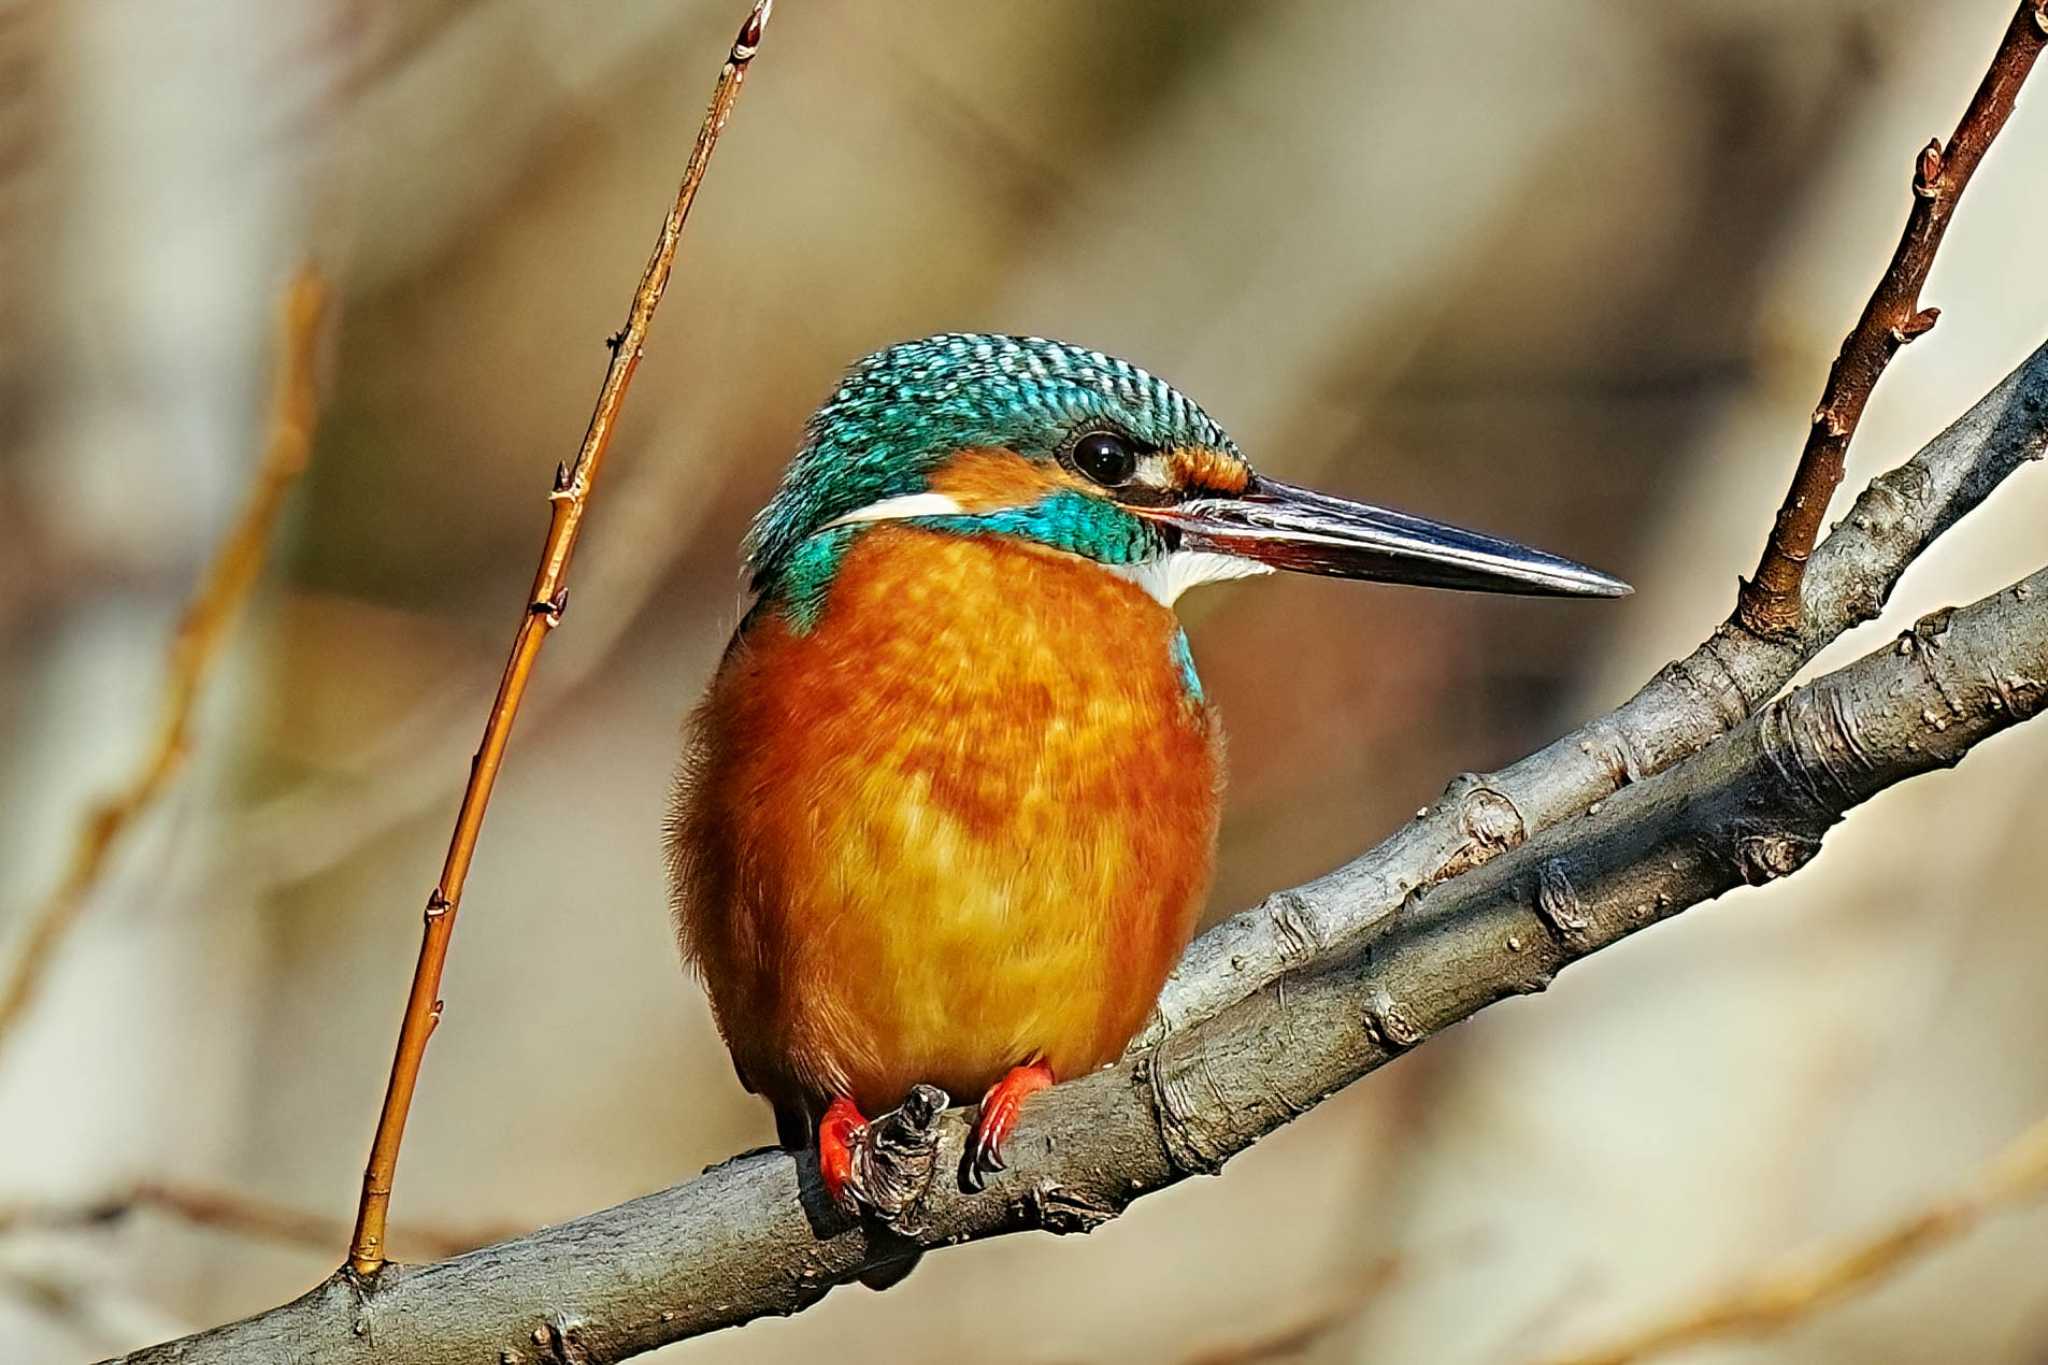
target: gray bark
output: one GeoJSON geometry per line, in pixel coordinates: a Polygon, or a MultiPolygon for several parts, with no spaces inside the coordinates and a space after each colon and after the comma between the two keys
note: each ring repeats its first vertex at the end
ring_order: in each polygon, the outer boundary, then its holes
{"type": "MultiPolygon", "coordinates": [[[[1725,630],[1612,716],[1490,779],[1453,785],[1459,833],[1447,839],[1406,831],[1358,882],[1316,884],[1315,921],[1293,910],[1310,888],[1273,898],[1272,931],[1300,945],[1280,950],[1286,971],[1217,959],[1212,934],[1197,946],[1227,984],[1205,986],[1210,1007],[1111,1069],[1055,1088],[1028,1106],[1012,1143],[1012,1168],[971,1196],[954,1179],[967,1127],[958,1111],[936,1120],[940,1178],[900,1231],[845,1221],[823,1201],[811,1160],[773,1151],[742,1155],[672,1189],[437,1264],[389,1267],[370,1285],[339,1273],[290,1305],[126,1358],[137,1362],[278,1360],[335,1362],[610,1361],[766,1315],[799,1312],[836,1285],[920,1249],[1029,1229],[1087,1232],[1147,1192],[1208,1171],[1330,1094],[1490,1003],[1544,988],[1564,965],[1730,888],[1795,873],[1845,811],[1903,779],[1957,762],[1976,743],[2048,706],[2048,569],[1969,608],[1933,614],[1880,651],[1750,713],[1823,641],[1875,613],[1907,562],[2023,461],[2040,456],[2048,417],[2048,347],[1907,466],[1877,481],[1816,556],[1809,579],[1809,639],[1777,647],[1725,630]],[[1408,884],[1407,911],[1379,938],[1354,927],[1388,919],[1370,878],[1408,884]],[[1486,840],[1469,831],[1472,812],[1497,811],[1486,840]]],[[[1443,830],[1444,814],[1410,827],[1443,830]]]]}
{"type": "Polygon", "coordinates": [[[1204,934],[1184,955],[1133,1053],[1155,1045],[1182,1023],[1207,1016],[1330,951],[1353,948],[1376,937],[1410,894],[1493,858],[1636,781],[1663,771],[1727,733],[1779,692],[1798,670],[1847,631],[1876,617],[1910,563],[2019,467],[2041,457],[2048,438],[2048,345],[2042,347],[1911,460],[1874,480],[1859,496],[1847,517],[1815,550],[1805,576],[1803,630],[1793,639],[1762,638],[1730,620],[1685,658],[1669,664],[1622,706],[1494,774],[1461,774],[1422,815],[1349,864],[1300,887],[1276,893],[1204,934]]]}

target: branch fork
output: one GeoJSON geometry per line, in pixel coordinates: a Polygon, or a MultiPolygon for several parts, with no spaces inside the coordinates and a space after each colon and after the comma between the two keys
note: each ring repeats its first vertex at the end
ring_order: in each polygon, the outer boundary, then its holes
{"type": "MultiPolygon", "coordinates": [[[[1056,1086],[1023,1116],[1017,1161],[974,1196],[933,1177],[963,1122],[926,1092],[870,1127],[855,1154],[863,1179],[883,1193],[895,1229],[862,1218],[834,1227],[812,1221],[805,1195],[816,1174],[782,1152],[752,1154],[617,1208],[441,1262],[358,1280],[361,1257],[296,1303],[138,1356],[188,1365],[246,1357],[282,1344],[339,1364],[523,1359],[530,1341],[569,1359],[569,1349],[534,1335],[532,1304],[574,1324],[588,1360],[611,1360],[816,1301],[832,1285],[901,1264],[906,1253],[1040,1226],[1087,1231],[1137,1197],[1207,1171],[1374,1068],[1505,997],[1543,989],[1565,965],[1730,889],[1797,873],[1843,813],[1886,786],[1954,764],[1977,743],[2048,708],[2048,571],[1956,612],[1924,618],[1906,637],[1780,698],[1779,692],[1821,648],[1877,613],[1902,572],[1951,525],[2048,445],[2048,344],[1905,466],[1879,478],[1823,541],[1842,456],[1890,355],[1934,318],[1917,304],[1948,218],[2048,38],[2048,0],[2020,4],[1982,84],[1947,147],[1933,144],[1915,164],[1918,193],[1896,256],[1832,369],[1790,492],[1734,617],[1632,699],[1542,751],[1485,777],[1458,779],[1443,799],[1352,864],[1225,922],[1196,941],[1162,996],[1157,1015],[1120,1066],[1056,1086]],[[379,1339],[365,1341],[357,1325],[373,1303],[379,1339]]],[[[559,475],[549,543],[532,601],[553,603],[595,468],[594,454],[559,475]]],[[[651,306],[644,281],[587,440],[600,453],[651,306]]],[[[743,29],[692,159],[697,175],[766,5],[743,29]]],[[[693,178],[667,223],[648,278],[663,277],[693,178]]],[[[439,968],[430,930],[414,999],[439,968]]],[[[479,771],[494,770],[497,752],[479,753],[479,771]]]]}
{"type": "Polygon", "coordinates": [[[1805,447],[1753,577],[1742,583],[1734,624],[1768,640],[1796,637],[1801,625],[1800,585],[1832,498],[1843,477],[1847,450],[1876,384],[1898,350],[1934,327],[1940,310],[1920,307],[1919,299],[1950,220],[1977,167],[2011,115],[2020,89],[2048,39],[2048,0],[2022,0],[1984,78],[1946,145],[1935,137],[1917,154],[1912,183],[1914,204],[1893,257],[1832,367],[1805,447]]]}
{"type": "Polygon", "coordinates": [[[534,582],[468,778],[439,882],[430,898],[419,957],[367,1166],[347,1266],[356,1279],[371,1282],[385,1263],[385,1228],[399,1150],[425,1050],[443,1009],[439,989],[461,896],[500,766],[543,642],[561,622],[568,603],[567,575],[588,502],[616,427],[616,418],[641,356],[647,331],[670,278],[681,233],[712,153],[738,96],[773,0],[757,0],[723,65],[675,197],[631,303],[625,325],[608,341],[611,357],[589,425],[573,464],[557,463],[549,495],[550,520],[534,582]]]}

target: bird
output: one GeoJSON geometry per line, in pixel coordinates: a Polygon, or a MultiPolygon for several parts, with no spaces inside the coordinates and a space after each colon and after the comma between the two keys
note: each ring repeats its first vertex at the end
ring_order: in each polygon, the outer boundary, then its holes
{"type": "Polygon", "coordinates": [[[1584,565],[1485,534],[1294,485],[1258,472],[1204,409],[1147,370],[1094,349],[1036,337],[951,332],[891,346],[856,362],[810,420],[777,490],[753,522],[745,547],[752,598],[701,702],[689,716],[665,836],[672,905],[683,954],[701,979],[742,1084],[770,1102],[783,1146],[815,1152],[823,1192],[854,1216],[873,1204],[855,1155],[877,1117],[921,1085],[980,1099],[961,1173],[970,1191],[1000,1170],[1020,1109],[1038,1090],[1114,1062],[1143,1025],[1194,930],[1211,881],[1224,787],[1223,732],[1174,609],[1190,587],[1278,570],[1448,589],[1611,598],[1629,586],[1584,565]]]}

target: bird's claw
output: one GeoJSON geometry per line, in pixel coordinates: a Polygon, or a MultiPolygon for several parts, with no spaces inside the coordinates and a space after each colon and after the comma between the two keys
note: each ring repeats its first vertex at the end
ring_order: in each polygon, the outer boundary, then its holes
{"type": "Polygon", "coordinates": [[[984,1190],[988,1180],[992,1175],[1007,1169],[1007,1164],[1002,1158],[999,1150],[991,1149],[977,1141],[968,1155],[962,1174],[964,1188],[970,1193],[978,1193],[984,1190]]]}
{"type": "Polygon", "coordinates": [[[1053,1084],[1051,1068],[1041,1061],[1012,1069],[986,1093],[981,1103],[962,1167],[962,1184],[969,1192],[980,1192],[990,1176],[1007,1169],[1004,1149],[1025,1098],[1053,1084]]]}
{"type": "Polygon", "coordinates": [[[981,1192],[991,1176],[1008,1168],[1003,1154],[1009,1133],[1014,1124],[1017,1107],[1016,1100],[1001,1100],[995,1102],[985,1101],[978,1115],[968,1147],[963,1172],[963,1184],[969,1192],[981,1192]]]}

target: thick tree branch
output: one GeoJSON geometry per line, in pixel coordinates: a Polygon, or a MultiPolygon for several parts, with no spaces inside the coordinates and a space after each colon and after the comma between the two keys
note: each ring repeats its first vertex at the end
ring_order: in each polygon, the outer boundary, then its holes
{"type": "Polygon", "coordinates": [[[1326,949],[1356,946],[1381,931],[1407,896],[1513,847],[1619,789],[1693,754],[1770,700],[1824,645],[1876,614],[1907,565],[2024,459],[2039,457],[2048,398],[2048,358],[2040,352],[1912,462],[1871,484],[1843,527],[1815,545],[1842,471],[1847,445],[1875,383],[1898,346],[1931,326],[1935,314],[1918,312],[1918,295],[1962,190],[2007,119],[2048,35],[2048,0],[2023,0],[1947,149],[1932,145],[1917,162],[1915,206],[1893,260],[1831,372],[1805,450],[1754,582],[1745,584],[1735,615],[1689,656],[1668,666],[1618,710],[1497,774],[1464,774],[1412,823],[1349,865],[1294,891],[1282,892],[1203,936],[1168,983],[1150,1026],[1132,1048],[1155,1046],[1171,1028],[1243,997],[1326,949]],[[2005,441],[2002,461],[1976,458],[1987,428],[2005,441]]]}
{"type": "Polygon", "coordinates": [[[1410,895],[1498,855],[1700,750],[1767,702],[1828,643],[1877,615],[1908,566],[1939,536],[1984,500],[2006,477],[2048,449],[2048,343],[1908,462],[1878,477],[1860,495],[1846,520],[1815,550],[1803,582],[1804,608],[1796,635],[1766,638],[1726,623],[1688,656],[1667,666],[1622,706],[1497,773],[1460,775],[1438,801],[1376,847],[1335,872],[1266,900],[1209,930],[1191,947],[1166,987],[1151,1024],[1133,1045],[1133,1053],[1156,1045],[1173,1029],[1209,1015],[1328,952],[1352,949],[1379,934],[1410,895]]]}
{"type": "Polygon", "coordinates": [[[2020,90],[2048,41],[2048,0],[2021,0],[1985,76],[1945,147],[1937,138],[1919,152],[1912,181],[1913,206],[1894,256],[1832,366],[1789,489],[1764,548],[1754,579],[1743,584],[1735,619],[1749,632],[1774,637],[1796,632],[1801,622],[1801,581],[1833,496],[1843,477],[1847,449],[1878,380],[1899,349],[1935,326],[1939,310],[1920,308],[1919,298],[1946,230],[1970,178],[2013,111],[2020,90]]]}
{"type": "MultiPolygon", "coordinates": [[[[1971,607],[1936,613],[1880,651],[1782,698],[1690,760],[1621,792],[1587,815],[1422,894],[1388,936],[1348,952],[1332,952],[1118,1067],[1054,1088],[1028,1109],[1013,1142],[1013,1165],[978,1196],[940,1180],[907,1230],[848,1224],[822,1199],[813,1162],[776,1151],[740,1156],[683,1185],[510,1242],[423,1267],[390,1266],[370,1285],[343,1271],[292,1305],[130,1357],[138,1362],[318,1359],[324,1362],[611,1361],[767,1314],[795,1313],[860,1272],[922,1249],[1023,1230],[1089,1231],[1145,1193],[1207,1171],[1339,1089],[1488,1004],[1545,987],[1563,966],[1725,890],[1794,873],[1845,811],[1894,783],[1956,762],[1977,742],[2048,707],[2048,569],[1971,607]]],[[[955,1110],[937,1119],[944,1171],[963,1153],[965,1117],[955,1110]]]]}

